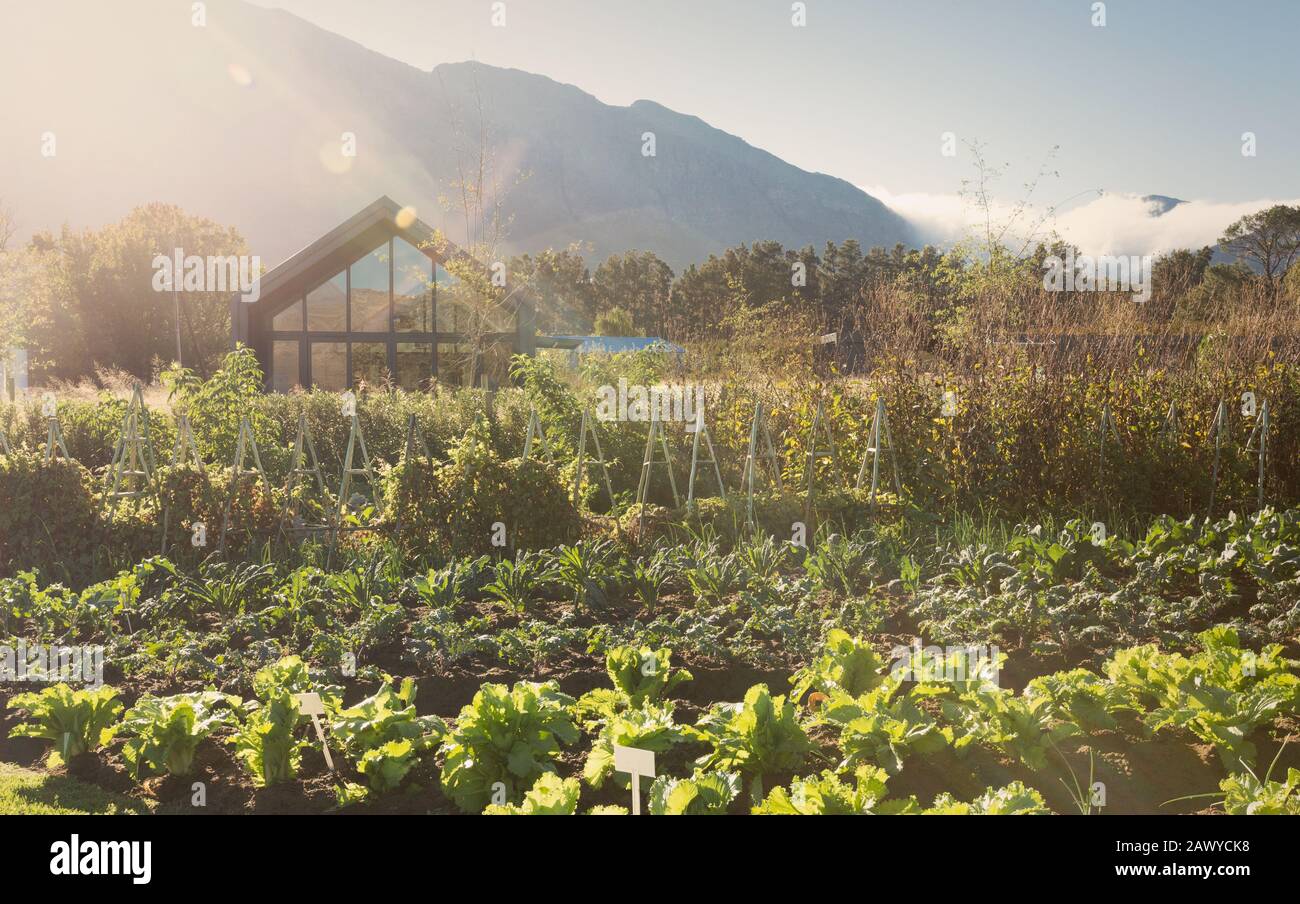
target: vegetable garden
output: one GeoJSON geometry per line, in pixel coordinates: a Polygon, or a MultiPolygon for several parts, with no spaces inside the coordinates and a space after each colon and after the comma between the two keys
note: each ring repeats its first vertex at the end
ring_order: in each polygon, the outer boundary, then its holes
{"type": "MultiPolygon", "coordinates": [[[[707,384],[706,434],[673,423],[609,422],[592,415],[589,392],[541,361],[517,361],[518,387],[495,392],[263,395],[251,356],[237,351],[209,382],[172,373],[169,406],[145,406],[141,397],[38,401],[0,409],[0,610],[8,659],[0,659],[0,760],[96,785],[156,812],[371,812],[540,814],[1300,813],[1300,472],[1300,374],[1281,364],[1216,382],[1149,372],[1126,382],[1050,377],[1075,417],[1044,420],[1042,380],[1032,368],[1006,371],[989,384],[896,374],[757,390],[721,381],[707,384]],[[103,682],[58,681],[56,651],[99,651],[103,682]],[[626,749],[653,753],[653,775],[630,776],[626,749]]],[[[664,377],[648,357],[600,363],[585,381],[657,384],[664,377]]]]}

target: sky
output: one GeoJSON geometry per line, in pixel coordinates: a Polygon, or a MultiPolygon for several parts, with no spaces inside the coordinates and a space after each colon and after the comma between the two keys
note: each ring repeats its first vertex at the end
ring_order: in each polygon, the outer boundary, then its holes
{"type": "Polygon", "coordinates": [[[797,28],[790,0],[504,0],[505,26],[493,26],[494,0],[254,0],[288,11],[422,69],[466,59],[527,70],[575,85],[607,103],[623,105],[644,98],[695,116],[807,170],[839,176],[900,206],[926,206],[935,218],[975,172],[966,142],[979,141],[989,162],[1005,170],[993,189],[1009,205],[1025,198],[1025,184],[1046,168],[1032,197],[1042,205],[1076,206],[1095,200],[1100,189],[1119,195],[1162,194],[1223,205],[1300,196],[1300,122],[1293,95],[1300,78],[1300,3],[1295,0],[1108,0],[806,0],[806,25],[797,28]],[[1256,155],[1242,156],[1244,132],[1254,132],[1256,155]],[[957,155],[943,156],[941,135],[951,132],[957,155]]]}

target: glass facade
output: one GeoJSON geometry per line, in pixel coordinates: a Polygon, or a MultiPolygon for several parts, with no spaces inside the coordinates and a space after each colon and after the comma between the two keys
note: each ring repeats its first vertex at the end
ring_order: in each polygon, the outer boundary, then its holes
{"type": "Polygon", "coordinates": [[[475,386],[485,377],[490,385],[502,385],[507,379],[508,361],[514,349],[514,318],[497,311],[485,311],[465,295],[467,288],[418,248],[403,239],[394,237],[354,260],[301,295],[264,314],[267,388],[283,392],[303,383],[331,391],[390,383],[408,390],[427,389],[434,379],[450,385],[475,386]]]}

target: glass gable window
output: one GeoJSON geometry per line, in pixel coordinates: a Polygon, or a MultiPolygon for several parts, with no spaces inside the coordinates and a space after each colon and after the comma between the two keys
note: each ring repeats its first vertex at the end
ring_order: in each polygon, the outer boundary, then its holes
{"type": "Polygon", "coordinates": [[[342,391],[348,388],[347,371],[347,343],[312,341],[311,346],[311,379],[314,386],[329,391],[342,391]]]}
{"type": "MultiPolygon", "coordinates": [[[[296,340],[275,340],[272,344],[271,388],[278,392],[288,392],[300,384],[300,341],[296,340]]],[[[298,312],[301,317],[301,305],[298,305],[298,312]]]]}
{"type": "Polygon", "coordinates": [[[383,384],[388,376],[387,345],[382,342],[352,342],[351,347],[352,385],[357,386],[363,383],[371,387],[377,387],[383,384]]]}
{"type": "Polygon", "coordinates": [[[347,328],[347,285],[345,273],[339,273],[327,282],[309,292],[306,297],[306,309],[307,329],[311,331],[332,332],[344,332],[347,328]]]}
{"type": "Polygon", "coordinates": [[[351,266],[351,321],[350,330],[354,332],[389,332],[390,281],[389,244],[385,244],[359,260],[351,266]]]}
{"type": "Polygon", "coordinates": [[[336,392],[361,386],[378,387],[390,383],[407,390],[427,389],[435,379],[449,385],[472,385],[484,380],[491,386],[508,381],[508,365],[513,346],[507,335],[515,330],[513,313],[484,304],[471,284],[457,279],[413,243],[395,236],[364,254],[335,258],[341,270],[298,296],[281,301],[282,309],[265,319],[267,388],[285,393],[301,383],[336,392]]]}
{"type": "Polygon", "coordinates": [[[419,250],[400,238],[393,241],[394,307],[394,330],[398,332],[416,332],[429,333],[434,331],[433,310],[432,262],[419,250]]]}
{"type": "Polygon", "coordinates": [[[300,332],[304,326],[304,301],[300,299],[276,315],[272,320],[272,330],[283,332],[300,332]]]}

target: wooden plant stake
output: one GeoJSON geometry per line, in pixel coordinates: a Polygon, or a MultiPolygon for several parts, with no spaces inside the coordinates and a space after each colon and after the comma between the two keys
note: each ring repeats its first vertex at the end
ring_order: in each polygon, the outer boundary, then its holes
{"type": "Polygon", "coordinates": [[[245,478],[261,478],[268,499],[272,498],[272,491],[270,483],[260,459],[260,454],[250,421],[246,415],[241,419],[231,477],[226,501],[224,506],[222,526],[219,543],[219,552],[224,555],[232,505],[241,480],[245,478]],[[254,468],[247,468],[246,462],[250,453],[254,464],[254,468]]]}
{"type": "Polygon", "coordinates": [[[868,459],[871,463],[870,504],[875,506],[879,482],[880,460],[886,446],[888,447],[895,494],[901,499],[901,485],[897,464],[897,456],[889,426],[884,398],[878,396],[868,446],[864,452],[854,489],[861,490],[865,477],[868,459]]]}
{"type": "Polygon", "coordinates": [[[771,478],[778,491],[784,493],[780,462],[774,447],[766,420],[764,407],[762,401],[757,401],[755,407],[747,453],[742,474],[742,484],[745,489],[747,500],[747,524],[751,530],[757,526],[754,514],[754,499],[756,479],[760,457],[765,461],[771,478]],[[764,450],[760,452],[759,446],[760,436],[764,442],[764,450]]]}
{"type": "Polygon", "coordinates": [[[294,498],[298,488],[302,482],[309,479],[314,481],[318,492],[323,501],[327,492],[323,472],[314,445],[305,413],[300,413],[292,456],[284,490],[285,497],[278,529],[281,535],[288,539],[287,526],[292,515],[297,517],[298,513],[294,498]]]}
{"type": "MultiPolygon", "coordinates": [[[[173,468],[192,462],[200,473],[207,473],[199,451],[188,415],[180,414],[177,420],[177,437],[170,456],[169,465],[173,468]]],[[[170,501],[164,503],[160,555],[167,555],[170,524],[170,501]]]]}
{"type": "Polygon", "coordinates": [[[694,502],[694,491],[699,464],[712,465],[715,475],[720,497],[725,501],[727,497],[714,446],[705,421],[703,409],[697,410],[692,449],[691,467],[688,484],[687,509],[692,509],[694,502]],[[707,448],[708,458],[703,460],[699,457],[702,437],[707,448]]]}
{"type": "Polygon", "coordinates": [[[583,410],[577,458],[577,464],[573,492],[573,502],[576,508],[580,503],[582,486],[586,478],[587,459],[586,454],[587,436],[591,436],[595,452],[594,462],[600,467],[611,510],[615,508],[616,503],[612,489],[612,484],[606,460],[603,454],[595,421],[591,416],[589,410],[583,410]]]}
{"type": "Polygon", "coordinates": [[[1269,452],[1269,441],[1271,428],[1269,406],[1267,398],[1260,407],[1258,419],[1246,445],[1246,451],[1257,451],[1258,463],[1257,492],[1257,511],[1264,508],[1265,479],[1266,463],[1269,452]]]}
{"type": "Polygon", "coordinates": [[[816,465],[819,458],[817,445],[819,430],[825,435],[828,456],[831,460],[837,483],[844,488],[844,478],[830,425],[825,416],[823,402],[819,399],[810,429],[806,466],[806,488],[805,523],[811,526],[815,504],[816,465]]]}
{"type": "Polygon", "coordinates": [[[1222,437],[1227,427],[1227,410],[1226,401],[1221,398],[1210,426],[1210,436],[1214,444],[1214,454],[1212,472],[1211,490],[1206,517],[1206,524],[1211,520],[1217,491],[1217,487],[1221,458],[1222,437]]]}
{"type": "Polygon", "coordinates": [[[106,476],[105,487],[106,491],[105,502],[108,512],[112,512],[120,500],[129,498],[133,499],[156,494],[154,483],[154,453],[151,440],[148,412],[144,402],[140,385],[136,384],[122,423],[121,432],[109,472],[106,476]]]}
{"type": "Polygon", "coordinates": [[[523,462],[530,459],[534,442],[539,440],[542,450],[542,454],[548,463],[554,463],[552,447],[548,437],[541,423],[539,415],[535,406],[530,406],[522,457],[523,462]]]}

